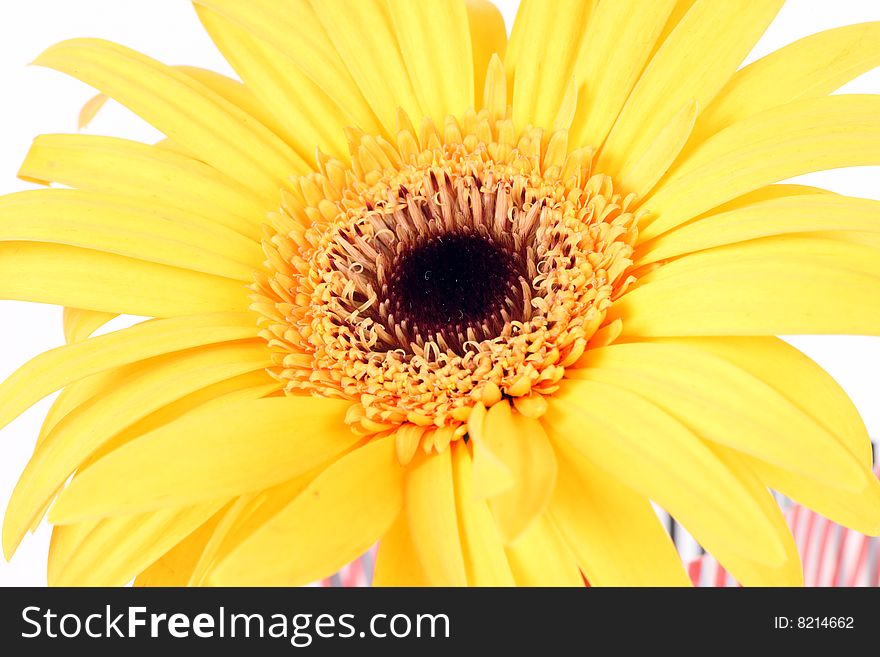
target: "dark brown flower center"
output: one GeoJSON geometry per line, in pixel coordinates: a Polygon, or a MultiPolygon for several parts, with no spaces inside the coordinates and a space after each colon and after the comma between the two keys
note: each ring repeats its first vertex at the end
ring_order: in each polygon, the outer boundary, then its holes
{"type": "MultiPolygon", "coordinates": [[[[519,288],[519,276],[526,274],[519,254],[505,249],[488,238],[471,234],[452,234],[434,238],[398,256],[387,290],[390,313],[398,323],[406,322],[413,332],[425,338],[436,335],[453,336],[467,333],[467,328],[473,326],[489,328],[484,333],[499,333],[504,322],[500,311],[506,308],[512,290],[519,288]]],[[[513,308],[515,315],[508,318],[521,322],[520,312],[513,308]]],[[[458,340],[448,337],[446,341],[454,344],[458,340]]]]}

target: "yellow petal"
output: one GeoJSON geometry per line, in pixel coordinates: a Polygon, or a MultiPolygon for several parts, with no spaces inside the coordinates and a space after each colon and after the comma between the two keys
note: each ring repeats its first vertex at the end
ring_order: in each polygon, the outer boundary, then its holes
{"type": "Polygon", "coordinates": [[[474,108],[474,63],[471,47],[471,36],[468,13],[464,0],[436,0],[432,2],[413,2],[409,0],[388,0],[388,7],[397,41],[418,101],[425,115],[431,117],[439,127],[449,113],[460,117],[466,110],[474,108]]]}
{"type": "Polygon", "coordinates": [[[257,240],[261,238],[260,225],[265,222],[267,210],[277,207],[277,199],[262,201],[248,189],[204,163],[163,148],[116,138],[91,135],[42,135],[34,141],[19,172],[19,178],[42,184],[57,183],[92,192],[116,194],[154,204],[159,203],[211,218],[215,222],[257,240]]]}
{"type": "Polygon", "coordinates": [[[652,143],[686,103],[695,98],[699,107],[705,107],[728,80],[771,22],[782,5],[782,0],[729,0],[720,4],[715,0],[697,0],[662,44],[646,67],[623,108],[602,149],[596,168],[613,176],[619,172],[623,162],[634,153],[646,153],[652,143]]]}
{"type": "Polygon", "coordinates": [[[804,577],[798,548],[778,504],[765,485],[747,465],[747,461],[739,453],[720,447],[713,446],[713,450],[729,470],[751,494],[762,507],[765,519],[776,535],[785,552],[785,559],[781,565],[772,567],[755,560],[744,558],[725,544],[706,546],[719,562],[742,586],[803,586],[804,577]]]}
{"type": "Polygon", "coordinates": [[[697,101],[688,101],[672,118],[668,124],[662,127],[654,140],[645,146],[644,151],[634,151],[628,154],[621,167],[620,182],[621,186],[642,196],[650,191],[670,167],[686,143],[691,133],[697,113],[697,101]]]}
{"type": "Polygon", "coordinates": [[[405,58],[396,39],[389,10],[383,3],[376,0],[364,0],[354,3],[343,0],[323,0],[312,5],[328,37],[385,129],[392,132],[397,126],[397,108],[401,108],[411,117],[425,116],[426,111],[417,98],[407,70],[405,58]]]}
{"type": "MultiPolygon", "coordinates": [[[[801,196],[820,195],[833,196],[837,194],[825,189],[805,185],[785,183],[776,183],[760,187],[714,208],[705,214],[712,214],[732,211],[756,203],[791,196],[801,196]]],[[[703,214],[696,218],[702,218],[703,214]]]]}
{"type": "Polygon", "coordinates": [[[377,552],[372,585],[376,587],[425,587],[430,585],[430,581],[419,561],[406,518],[406,513],[402,512],[381,539],[377,552]]]}
{"type": "Polygon", "coordinates": [[[493,451],[489,443],[484,438],[484,429],[487,412],[481,402],[474,406],[468,420],[468,435],[473,444],[473,493],[476,499],[484,499],[497,496],[513,487],[514,481],[512,472],[493,451]]]}
{"type": "Polygon", "coordinates": [[[539,0],[523,0],[517,12],[505,60],[508,80],[513,80],[513,118],[519,128],[529,124],[542,127],[552,126],[575,66],[580,44],[580,38],[596,0],[559,0],[549,3],[539,0]]]}
{"type": "Polygon", "coordinates": [[[602,470],[565,440],[554,440],[559,462],[559,481],[550,509],[551,516],[574,553],[590,584],[596,586],[688,586],[690,581],[674,545],[648,500],[602,470]]]}
{"type": "Polygon", "coordinates": [[[804,475],[743,455],[748,465],[767,486],[778,491],[820,514],[838,523],[870,536],[880,535],[880,481],[873,479],[862,490],[854,492],[827,485],[804,475]]]}
{"type": "Polygon", "coordinates": [[[472,483],[473,475],[472,458],[466,445],[460,440],[451,446],[455,498],[467,579],[469,586],[514,586],[514,580],[505,554],[501,536],[496,526],[491,512],[485,500],[475,500],[472,483]]]}
{"type": "Polygon", "coordinates": [[[117,316],[116,314],[66,307],[63,309],[63,327],[66,343],[80,342],[90,337],[94,332],[117,316]]]}
{"type": "Polygon", "coordinates": [[[509,564],[518,586],[584,587],[584,580],[572,552],[546,513],[539,518],[520,536],[516,542],[506,548],[509,564]]]}
{"type": "MultiPolygon", "coordinates": [[[[251,86],[227,76],[214,71],[194,66],[179,65],[174,68],[188,75],[202,85],[239,108],[271,130],[276,135],[284,139],[287,131],[286,126],[279,122],[271,110],[271,106],[262,102],[255,94],[251,86]]],[[[300,153],[304,160],[308,161],[314,156],[313,152],[300,153]]]]}
{"type": "Polygon", "coordinates": [[[623,319],[623,336],[758,335],[845,333],[874,335],[880,333],[880,306],[864,302],[880,296],[880,260],[877,247],[835,239],[793,236],[750,241],[686,255],[647,274],[609,309],[607,319],[623,319]]]}
{"type": "Polygon", "coordinates": [[[206,522],[139,574],[135,579],[133,585],[137,587],[181,587],[187,585],[194,568],[204,548],[224,514],[223,509],[206,522]]]}
{"type": "Polygon", "coordinates": [[[64,42],[51,47],[39,56],[34,63],[67,73],[93,86],[123,104],[204,161],[237,180],[270,197],[277,195],[292,173],[305,172],[308,168],[305,161],[269,130],[239,108],[184,73],[126,48],[98,39],[78,39],[64,42]]]}
{"type": "Polygon", "coordinates": [[[224,380],[206,387],[170,403],[124,429],[96,450],[80,467],[84,469],[119,447],[183,416],[196,408],[205,410],[239,402],[280,396],[282,385],[265,371],[258,370],[224,380]]]}
{"type": "MultiPolygon", "coordinates": [[[[371,134],[381,131],[381,127],[342,58],[335,48],[311,4],[307,2],[279,3],[275,0],[250,0],[246,4],[236,0],[195,0],[195,4],[205,7],[237,24],[258,38],[272,45],[292,61],[299,69],[346,113],[350,123],[371,134]]],[[[359,39],[353,42],[352,47],[360,47],[361,43],[359,39]]]]}
{"type": "Polygon", "coordinates": [[[199,315],[148,321],[125,329],[47,351],[27,362],[0,384],[0,428],[5,425],[39,400],[66,385],[96,373],[163,354],[199,346],[240,339],[256,337],[252,317],[244,313],[212,313],[199,315]]]}
{"type": "Polygon", "coordinates": [[[211,502],[185,509],[168,509],[149,513],[84,523],[90,530],[84,535],[76,526],[61,526],[54,529],[50,548],[48,577],[50,586],[122,586],[204,523],[223,506],[224,502],[211,502]]]}
{"type": "Polygon", "coordinates": [[[508,403],[502,402],[490,407],[485,422],[483,440],[491,452],[510,472],[514,482],[511,489],[492,498],[491,507],[505,543],[512,543],[546,509],[556,483],[556,461],[553,449],[540,422],[513,411],[508,403]]]}
{"type": "Polygon", "coordinates": [[[262,370],[272,363],[265,345],[244,343],[207,347],[173,354],[129,366],[103,394],[69,412],[45,437],[27,465],[11,497],[4,524],[7,545],[18,542],[35,517],[67,479],[83,462],[107,441],[164,406],[206,387],[248,372],[262,370]]]}
{"type": "Polygon", "coordinates": [[[323,465],[304,474],[277,485],[240,496],[232,503],[206,543],[189,579],[188,586],[204,586],[218,564],[222,561],[245,540],[262,527],[301,494],[323,469],[323,465]]]}
{"type": "Polygon", "coordinates": [[[415,546],[416,554],[431,584],[435,586],[467,586],[467,579],[457,518],[455,491],[453,483],[451,453],[447,448],[442,453],[427,455],[419,454],[410,466],[407,473],[405,491],[405,510],[412,540],[415,546]]]}
{"type": "Polygon", "coordinates": [[[578,146],[598,146],[602,144],[648,60],[675,4],[675,0],[653,0],[647,3],[640,0],[617,0],[613,2],[600,2],[590,17],[583,36],[576,68],[576,79],[579,86],[579,104],[571,130],[571,142],[578,146]]]}
{"type": "Polygon", "coordinates": [[[486,75],[490,61],[493,55],[503,58],[505,53],[507,42],[507,32],[503,17],[497,7],[488,0],[465,0],[471,37],[471,49],[472,53],[475,88],[475,108],[483,107],[485,101],[483,97],[486,75]]]}
{"type": "Polygon", "coordinates": [[[790,403],[795,405],[821,425],[855,456],[864,468],[870,469],[872,464],[872,446],[864,423],[852,400],[834,379],[817,364],[794,347],[775,337],[698,337],[663,339],[657,341],[696,347],[724,359],[770,385],[790,403]]]}
{"type": "Polygon", "coordinates": [[[90,518],[120,515],[167,507],[178,507],[209,499],[233,496],[275,484],[304,472],[347,450],[358,440],[343,421],[348,402],[310,397],[282,397],[249,401],[196,410],[114,451],[77,475],[59,496],[49,515],[51,523],[66,524],[90,518]]]}
{"type": "MultiPolygon", "coordinates": [[[[187,409],[197,406],[218,396],[245,389],[258,389],[265,392],[252,398],[265,396],[282,388],[283,384],[269,375],[266,371],[256,370],[203,388],[174,402],[157,413],[153,413],[120,433],[111,443],[115,443],[127,437],[134,437],[154,428],[172,417],[171,411],[179,407],[187,409]]],[[[104,371],[74,382],[66,386],[55,399],[43,422],[37,441],[38,448],[58,424],[62,420],[81,406],[87,404],[112,392],[136,367],[125,366],[104,371]]],[[[152,361],[145,361],[146,366],[152,361]]]]}
{"type": "Polygon", "coordinates": [[[175,209],[150,206],[116,197],[77,190],[50,189],[20,192],[0,197],[0,241],[48,242],[87,248],[247,282],[252,281],[254,271],[265,258],[259,243],[220,225],[209,218],[175,209]]]}
{"type": "Polygon", "coordinates": [[[66,415],[82,404],[86,403],[94,397],[102,395],[105,391],[112,390],[117,380],[122,377],[125,367],[121,367],[108,370],[91,375],[68,384],[57,394],[45,416],[38,435],[35,447],[39,447],[48,435],[66,415]]]}
{"type": "Polygon", "coordinates": [[[673,31],[681,22],[685,16],[695,4],[696,0],[676,0],[668,19],[663,28],[652,52],[651,57],[656,53],[673,31]]]}
{"type": "Polygon", "coordinates": [[[78,129],[83,130],[91,123],[110,98],[104,94],[100,93],[94,96],[85,103],[81,109],[78,118],[78,129]]]}
{"type": "Polygon", "coordinates": [[[828,95],[852,79],[880,65],[880,50],[876,47],[880,38],[880,21],[846,26],[810,35],[771,53],[735,73],[716,98],[702,113],[695,128],[692,143],[696,145],[715,133],[737,122],[766,110],[797,100],[828,95]]]}
{"type": "Polygon", "coordinates": [[[247,108],[248,112],[255,116],[293,147],[306,162],[314,159],[316,147],[343,161],[349,157],[343,127],[351,122],[344,108],[340,107],[314,82],[306,75],[284,51],[250,33],[234,21],[206,7],[195,5],[200,19],[215,44],[243,81],[262,114],[257,113],[257,108],[247,108]]]}
{"type": "Polygon", "coordinates": [[[242,282],[103,252],[63,245],[32,242],[0,243],[0,298],[75,307],[117,314],[122,313],[141,316],[168,317],[208,312],[233,311],[244,312],[250,304],[242,282]]]}
{"type": "Polygon", "coordinates": [[[350,453],[332,465],[314,479],[301,494],[224,559],[210,575],[210,582],[219,585],[253,584],[301,585],[329,575],[362,554],[387,531],[397,516],[403,503],[403,469],[396,461],[393,435],[375,441],[350,453]]]}
{"type": "Polygon", "coordinates": [[[502,61],[497,54],[492,56],[487,71],[483,95],[483,106],[492,118],[497,121],[506,117],[508,110],[508,99],[507,80],[502,61]]]}
{"type": "Polygon", "coordinates": [[[840,167],[878,164],[880,158],[880,98],[869,95],[848,95],[796,101],[742,120],[705,141],[687,158],[676,165],[645,204],[657,217],[648,223],[640,226],[640,239],[650,239],[714,207],[766,184],[815,171],[840,167]]]}
{"type": "Polygon", "coordinates": [[[805,233],[825,231],[880,231],[880,201],[835,195],[809,195],[785,196],[755,202],[724,212],[714,212],[689,222],[639,247],[636,262],[638,266],[696,251],[758,238],[793,233],[805,233]]]}
{"type": "Polygon", "coordinates": [[[843,489],[859,490],[867,484],[868,470],[861,465],[852,453],[821,425],[765,382],[730,362],[682,341],[677,343],[625,343],[594,350],[584,368],[572,373],[574,377],[625,388],[643,397],[664,410],[702,438],[718,443],[843,489]]]}
{"type": "Polygon", "coordinates": [[[541,420],[556,445],[565,441],[576,451],[643,496],[655,501],[672,514],[709,550],[715,545],[723,545],[747,558],[773,566],[782,565],[786,552],[768,521],[761,505],[699,438],[667,413],[638,395],[610,384],[583,380],[566,381],[550,401],[548,412],[541,420]]]}

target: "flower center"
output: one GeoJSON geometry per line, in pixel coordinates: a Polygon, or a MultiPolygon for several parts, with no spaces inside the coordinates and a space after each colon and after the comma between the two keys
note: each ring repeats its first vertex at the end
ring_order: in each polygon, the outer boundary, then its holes
{"type": "Polygon", "coordinates": [[[488,238],[467,233],[445,235],[430,239],[399,256],[392,265],[393,273],[387,287],[386,307],[388,316],[407,332],[419,336],[433,336],[436,341],[445,343],[456,352],[460,352],[469,330],[477,329],[483,339],[499,335],[506,321],[523,319],[521,280],[527,275],[521,254],[508,251],[488,238]]]}
{"type": "Polygon", "coordinates": [[[619,327],[605,322],[606,310],[634,279],[629,273],[638,217],[629,210],[635,196],[621,196],[608,176],[591,173],[591,150],[567,151],[567,133],[529,128],[518,132],[509,118],[493,118],[485,110],[446,120],[442,134],[429,120],[417,131],[403,126],[394,143],[349,129],[351,164],[320,157],[317,172],[296,180],[294,193],[284,193],[282,211],[272,219],[274,232],[264,243],[268,263],[253,285],[253,307],[261,316],[262,333],[273,352],[272,374],[282,380],[291,395],[304,391],[353,401],[346,421],[363,434],[384,433],[409,424],[408,445],[417,443],[427,450],[440,450],[464,433],[472,407],[508,400],[520,413],[538,417],[546,406],[541,396],[554,393],[567,367],[576,363],[588,347],[613,338],[619,327]]]}

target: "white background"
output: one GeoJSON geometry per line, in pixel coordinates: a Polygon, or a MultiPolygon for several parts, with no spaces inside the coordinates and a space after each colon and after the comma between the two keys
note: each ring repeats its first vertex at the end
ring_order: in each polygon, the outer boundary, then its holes
{"type": "MultiPolygon", "coordinates": [[[[184,0],[0,0],[0,194],[30,187],[16,179],[16,172],[32,139],[40,133],[75,132],[78,109],[95,93],[84,85],[52,71],[27,66],[45,47],[69,37],[104,37],[142,51],[166,63],[198,65],[229,74],[233,73],[203,32],[189,3],[184,0]]],[[[827,336],[792,338],[793,342],[826,368],[852,396],[874,437],[880,434],[880,338],[827,336]]],[[[808,34],[833,27],[880,18],[880,3],[875,0],[790,0],[747,61],[752,60],[808,34]]],[[[0,380],[36,354],[63,343],[60,308],[0,300],[0,380]]],[[[0,432],[0,509],[4,509],[17,477],[28,459],[42,418],[51,400],[44,400],[0,432]]],[[[44,585],[49,531],[45,524],[35,535],[27,538],[10,564],[0,559],[0,586],[44,585]]],[[[800,181],[857,196],[880,198],[880,167],[867,167],[803,176],[800,181]]],[[[88,129],[92,132],[148,141],[157,140],[161,135],[119,106],[110,103],[88,129]]],[[[873,71],[846,86],[843,92],[880,93],[880,71],[873,71]]],[[[510,27],[518,2],[514,0],[497,0],[510,27]]]]}

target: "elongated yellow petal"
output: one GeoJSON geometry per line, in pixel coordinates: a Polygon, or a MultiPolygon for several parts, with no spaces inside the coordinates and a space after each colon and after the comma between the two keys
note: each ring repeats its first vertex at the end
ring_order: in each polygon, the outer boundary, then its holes
{"type": "Polygon", "coordinates": [[[787,523],[777,503],[764,484],[748,466],[745,459],[738,453],[719,447],[712,447],[714,451],[729,470],[751,494],[754,499],[762,506],[765,519],[774,532],[786,555],[782,564],[776,567],[771,567],[753,559],[746,559],[726,545],[720,544],[706,546],[716,558],[734,577],[742,586],[803,586],[804,577],[798,549],[787,523]]]}
{"type": "Polygon", "coordinates": [[[737,122],[766,110],[797,100],[828,95],[850,80],[880,64],[880,50],[876,47],[880,36],[880,22],[844,26],[808,36],[771,53],[735,73],[716,98],[701,114],[695,127],[692,144],[697,145],[713,134],[737,122]]]}
{"type": "Polygon", "coordinates": [[[488,65],[483,96],[483,105],[488,111],[490,116],[497,121],[504,118],[508,111],[508,96],[507,81],[503,63],[497,55],[493,55],[488,65]]]}
{"type": "Polygon", "coordinates": [[[583,369],[571,374],[576,377],[623,387],[644,397],[676,418],[699,436],[843,489],[860,490],[866,485],[870,472],[860,464],[853,454],[822,426],[768,384],[730,362],[681,341],[677,343],[626,343],[593,350],[583,369]]]}
{"type": "Polygon", "coordinates": [[[638,395],[610,384],[583,380],[566,381],[550,400],[548,412],[541,420],[556,445],[565,440],[576,451],[640,494],[655,501],[676,517],[708,549],[717,544],[723,544],[744,557],[773,566],[781,565],[785,559],[785,551],[765,516],[763,508],[700,439],[668,414],[638,395]]]}
{"type": "Polygon", "coordinates": [[[0,298],[75,307],[106,312],[158,317],[169,317],[207,312],[246,311],[249,301],[243,282],[83,248],[36,242],[0,243],[0,298]]]}
{"type": "Polygon", "coordinates": [[[498,455],[494,453],[490,442],[485,441],[485,433],[484,429],[487,412],[483,404],[478,402],[472,410],[468,420],[468,432],[469,438],[473,444],[473,493],[476,499],[484,499],[497,496],[513,487],[514,483],[513,475],[509,467],[503,463],[498,455]]]}
{"type": "Polygon", "coordinates": [[[648,500],[599,468],[565,440],[554,440],[559,462],[559,481],[549,512],[574,554],[592,586],[688,586],[690,582],[674,545],[648,500]]]}
{"type": "Polygon", "coordinates": [[[51,586],[122,586],[209,519],[223,506],[225,502],[211,502],[185,509],[170,509],[85,523],[91,529],[84,535],[72,526],[61,526],[54,529],[50,550],[48,579],[51,586]],[[67,533],[73,533],[74,537],[68,538],[67,533]]]}
{"type": "Polygon", "coordinates": [[[539,0],[523,0],[517,13],[505,61],[508,80],[513,80],[513,118],[519,128],[528,124],[538,126],[552,126],[575,66],[580,45],[580,38],[596,0],[559,0],[550,4],[539,0]]]}
{"type": "MultiPolygon", "coordinates": [[[[37,447],[43,443],[49,434],[61,420],[80,406],[111,392],[137,367],[124,366],[109,369],[76,381],[65,386],[52,404],[41,426],[37,442],[37,447]]],[[[188,395],[183,399],[198,398],[199,402],[193,405],[198,405],[205,400],[212,399],[211,393],[225,394],[226,392],[243,388],[261,388],[268,386],[267,394],[281,388],[282,384],[268,375],[268,373],[257,370],[205,388],[193,395],[188,395]],[[207,396],[203,397],[199,394],[204,392],[207,396]]],[[[143,426],[145,422],[138,422],[132,429],[143,426]]],[[[122,435],[130,434],[130,430],[125,430],[122,435]]],[[[150,365],[148,360],[145,365],[150,365]]]]}
{"type": "Polygon", "coordinates": [[[61,389],[44,417],[36,443],[36,448],[40,445],[55,426],[70,412],[91,399],[114,387],[117,380],[122,378],[125,367],[119,367],[93,374],[68,384],[61,389]]]}
{"type": "Polygon", "coordinates": [[[204,547],[191,575],[188,586],[204,586],[214,568],[245,540],[294,500],[313,481],[323,468],[323,464],[317,468],[280,484],[240,496],[231,504],[204,547]]]}
{"type": "Polygon", "coordinates": [[[430,581],[419,561],[406,518],[406,512],[401,512],[393,524],[380,540],[377,552],[372,585],[379,587],[407,587],[412,586],[425,587],[430,585],[430,581]]]}
{"type": "MultiPolygon", "coordinates": [[[[93,452],[82,464],[81,468],[86,468],[115,449],[159,427],[169,423],[197,408],[208,409],[215,406],[220,407],[246,400],[260,399],[279,394],[282,384],[268,375],[266,371],[256,371],[234,377],[206,387],[175,401],[148,415],[120,432],[93,452]]],[[[31,531],[35,530],[47,512],[49,504],[38,513],[31,524],[31,531]]],[[[10,544],[8,553],[10,554],[14,546],[10,544]]],[[[112,383],[108,382],[107,389],[112,389],[112,383]]]]}
{"type": "Polygon", "coordinates": [[[328,37],[385,129],[391,131],[396,129],[398,108],[402,108],[411,117],[425,116],[427,112],[417,97],[406,66],[406,60],[395,36],[389,9],[384,3],[377,0],[364,0],[354,3],[343,0],[326,0],[312,5],[328,37]]]}
{"type": "Polygon", "coordinates": [[[285,397],[242,402],[219,408],[198,409],[116,450],[78,474],[59,496],[49,515],[54,524],[67,524],[90,518],[120,515],[171,506],[177,507],[209,499],[236,495],[271,485],[293,477],[343,452],[356,442],[357,438],[342,421],[348,402],[308,397],[285,397]]]}
{"type": "Polygon", "coordinates": [[[225,513],[225,509],[222,509],[139,574],[135,579],[133,585],[137,587],[181,587],[187,585],[196,564],[209,540],[225,513]]]}
{"type": "Polygon", "coordinates": [[[671,166],[690,136],[697,113],[697,101],[688,101],[672,118],[669,123],[661,128],[656,138],[641,151],[635,151],[629,154],[621,166],[620,183],[624,188],[643,195],[650,191],[671,166]]]}
{"type": "Polygon", "coordinates": [[[393,435],[377,440],[348,454],[321,473],[292,502],[246,540],[216,567],[210,576],[210,583],[221,585],[249,584],[301,585],[329,575],[364,552],[387,531],[397,516],[403,503],[404,470],[396,461],[393,435]]]}
{"type": "Polygon", "coordinates": [[[784,196],[750,204],[725,212],[713,213],[687,223],[639,247],[635,260],[638,265],[654,262],[709,248],[775,235],[829,231],[874,231],[880,233],[880,201],[835,195],[808,194],[803,196],[784,196]]]}
{"type": "Polygon", "coordinates": [[[126,48],[97,39],[79,39],[64,42],[51,47],[38,57],[35,63],[65,72],[97,88],[117,100],[212,166],[271,198],[285,185],[291,174],[305,172],[308,168],[306,162],[268,129],[234,105],[184,73],[126,48]]]}
{"type": "Polygon", "coordinates": [[[343,129],[351,122],[345,109],[340,107],[313,81],[306,75],[284,51],[250,33],[237,23],[207,7],[196,5],[199,18],[214,42],[242,79],[263,112],[261,121],[287,142],[308,162],[314,159],[316,147],[344,162],[349,157],[343,129]]]}
{"type": "Polygon", "coordinates": [[[668,19],[662,30],[651,55],[653,57],[666,40],[694,5],[697,0],[676,0],[668,19]]]}
{"type": "Polygon", "coordinates": [[[116,138],[91,135],[42,135],[35,140],[19,172],[19,176],[28,181],[46,184],[54,182],[92,192],[117,194],[127,197],[178,208],[210,218],[215,222],[256,240],[261,238],[259,227],[264,222],[268,210],[277,207],[277,199],[261,202],[259,198],[240,184],[204,163],[159,147],[116,138]]]}
{"type": "Polygon", "coordinates": [[[714,0],[697,0],[661,45],[645,69],[623,108],[603,147],[597,165],[598,169],[613,176],[618,173],[626,159],[647,152],[652,143],[686,103],[694,98],[700,108],[706,106],[728,80],[781,8],[783,0],[769,0],[758,2],[750,0],[729,0],[721,4],[714,0]]]}
{"type": "Polygon", "coordinates": [[[402,57],[416,96],[425,115],[431,117],[439,127],[449,113],[460,117],[466,110],[474,107],[474,63],[471,47],[471,35],[467,8],[464,0],[436,0],[432,2],[412,2],[408,0],[388,0],[388,9],[402,57]],[[441,66],[437,65],[438,60],[443,62],[441,66]]]}
{"type": "Polygon", "coordinates": [[[63,311],[63,327],[66,343],[79,342],[88,338],[97,330],[117,316],[116,314],[65,307],[63,311]]]}
{"type": "Polygon", "coordinates": [[[721,357],[770,385],[790,403],[795,405],[818,422],[852,453],[865,469],[872,466],[872,449],[867,430],[857,409],[851,399],[835,380],[812,360],[795,348],[775,337],[726,337],[706,337],[670,338],[657,340],[697,348],[721,357]]]}
{"type": "Polygon", "coordinates": [[[208,314],[149,321],[118,331],[44,352],[21,367],[0,384],[0,427],[4,426],[37,401],[68,384],[96,373],[155,356],[198,346],[241,339],[256,337],[252,317],[245,313],[212,313],[208,314]]]}
{"type": "Polygon", "coordinates": [[[51,497],[86,458],[115,435],[168,404],[211,385],[251,371],[262,370],[272,363],[264,344],[254,343],[222,345],[175,353],[163,358],[157,358],[130,366],[114,382],[113,388],[69,413],[48,433],[30,460],[12,494],[4,523],[7,544],[17,544],[24,532],[51,497]]]}
{"type": "Polygon", "coordinates": [[[80,111],[78,118],[78,130],[84,130],[94,119],[110,98],[101,92],[88,100],[83,106],[80,111]]]}
{"type": "MultiPolygon", "coordinates": [[[[195,4],[209,9],[236,23],[255,36],[271,44],[287,57],[315,84],[319,87],[341,108],[345,111],[350,123],[371,134],[379,133],[382,127],[330,39],[315,10],[309,2],[279,3],[275,0],[251,0],[244,4],[237,0],[195,0],[195,4]]],[[[362,45],[359,38],[351,45],[358,48],[362,45]]]]}
{"type": "Polygon", "coordinates": [[[118,197],[75,190],[29,190],[0,197],[0,241],[50,242],[98,250],[171,266],[249,282],[253,279],[253,272],[265,258],[259,244],[206,218],[179,210],[128,202],[118,197]]]}
{"type": "Polygon", "coordinates": [[[864,300],[880,296],[880,260],[877,248],[854,242],[823,238],[786,236],[781,238],[766,238],[689,254],[647,274],[609,309],[608,319],[623,319],[623,334],[627,336],[726,335],[766,335],[824,333],[880,334],[880,307],[864,300]]]}
{"type": "Polygon", "coordinates": [[[503,17],[497,7],[488,0],[465,0],[471,38],[471,47],[475,87],[475,108],[483,107],[485,102],[483,95],[487,70],[493,54],[503,59],[506,50],[507,40],[507,32],[503,17]]]}
{"type": "Polygon", "coordinates": [[[802,474],[778,467],[746,455],[741,455],[751,470],[769,487],[780,492],[833,521],[870,536],[880,535],[880,481],[874,479],[861,491],[854,492],[826,485],[802,474]]]}
{"type": "Polygon", "coordinates": [[[119,447],[181,417],[197,407],[206,412],[211,408],[247,401],[280,396],[282,386],[265,371],[257,370],[212,384],[174,401],[153,412],[116,434],[113,438],[102,445],[85,460],[80,469],[85,469],[119,447]]]}
{"type": "Polygon", "coordinates": [[[645,204],[657,217],[645,225],[640,224],[640,236],[643,240],[652,238],[714,207],[766,184],[814,171],[840,167],[877,164],[880,160],[880,98],[868,94],[819,98],[794,102],[745,119],[727,128],[701,144],[690,156],[676,165],[645,204]]]}
{"type": "MultiPolygon", "coordinates": [[[[217,72],[194,66],[179,65],[174,68],[186,74],[199,83],[242,110],[247,114],[269,129],[276,135],[284,139],[289,129],[277,120],[270,106],[260,101],[249,85],[217,72]]],[[[300,153],[304,160],[309,161],[314,154],[308,152],[304,154],[300,153]]]]}
{"type": "Polygon", "coordinates": [[[547,514],[543,514],[523,533],[515,543],[506,548],[509,564],[518,586],[584,587],[584,581],[572,552],[547,514]]]}
{"type": "Polygon", "coordinates": [[[419,455],[409,467],[406,478],[405,497],[405,506],[407,521],[418,558],[432,586],[467,586],[467,578],[457,517],[455,494],[452,475],[451,451],[447,449],[438,454],[419,455]]]}
{"type": "Polygon", "coordinates": [[[514,586],[514,580],[504,550],[502,539],[486,501],[475,499],[472,482],[473,476],[472,458],[465,444],[458,440],[450,449],[452,453],[452,463],[456,505],[467,579],[469,586],[514,586]]]}
{"type": "Polygon", "coordinates": [[[485,423],[482,440],[488,445],[490,451],[512,473],[513,485],[510,489],[492,498],[491,507],[505,543],[512,543],[546,508],[556,484],[556,461],[553,449],[539,421],[521,415],[512,410],[509,404],[501,402],[489,408],[485,423]]]}
{"type": "Polygon", "coordinates": [[[675,0],[654,0],[648,3],[637,0],[619,0],[612,2],[600,2],[588,20],[582,40],[576,67],[576,80],[580,87],[578,97],[579,102],[571,130],[571,140],[574,145],[598,147],[602,144],[648,60],[675,4],[675,0]]]}

